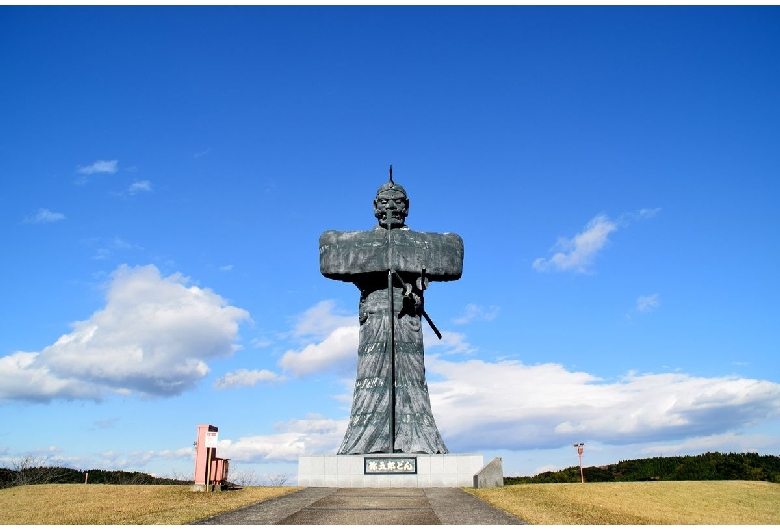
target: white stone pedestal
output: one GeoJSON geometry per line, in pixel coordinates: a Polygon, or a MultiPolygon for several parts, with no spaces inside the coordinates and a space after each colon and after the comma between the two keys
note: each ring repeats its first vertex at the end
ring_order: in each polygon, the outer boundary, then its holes
{"type": "Polygon", "coordinates": [[[473,487],[475,475],[483,468],[484,456],[479,454],[448,454],[440,455],[395,453],[391,454],[348,455],[325,455],[303,456],[299,458],[298,485],[309,487],[347,487],[351,488],[384,487],[473,487]],[[375,463],[385,458],[393,462],[412,458],[416,460],[415,472],[398,471],[368,472],[366,458],[375,463]]]}

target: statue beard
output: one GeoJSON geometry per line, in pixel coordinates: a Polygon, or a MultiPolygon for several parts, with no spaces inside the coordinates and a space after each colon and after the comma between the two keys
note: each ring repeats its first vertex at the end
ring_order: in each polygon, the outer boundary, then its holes
{"type": "Polygon", "coordinates": [[[405,225],[406,213],[400,210],[393,210],[387,211],[379,212],[378,218],[380,226],[384,228],[388,228],[387,217],[388,213],[390,213],[392,218],[392,227],[401,227],[405,225]]]}

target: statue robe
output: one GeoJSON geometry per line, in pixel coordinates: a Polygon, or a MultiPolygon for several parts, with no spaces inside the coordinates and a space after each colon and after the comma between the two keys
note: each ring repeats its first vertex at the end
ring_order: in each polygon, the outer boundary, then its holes
{"type": "MultiPolygon", "coordinates": [[[[394,320],[390,315],[387,274],[388,268],[388,232],[385,228],[378,227],[370,231],[348,232],[329,231],[322,234],[319,241],[321,273],[326,277],[355,284],[360,291],[359,317],[360,325],[357,375],[349,424],[338,454],[363,454],[391,452],[441,454],[448,452],[433,419],[425,374],[423,339],[421,317],[403,296],[403,290],[396,279],[393,289],[394,320]],[[395,443],[391,451],[389,428],[390,393],[389,388],[391,363],[387,353],[393,319],[395,323],[395,443]]],[[[459,235],[418,232],[402,228],[392,230],[392,266],[405,282],[413,285],[424,267],[429,281],[449,281],[459,279],[462,273],[463,243],[459,235]]]]}

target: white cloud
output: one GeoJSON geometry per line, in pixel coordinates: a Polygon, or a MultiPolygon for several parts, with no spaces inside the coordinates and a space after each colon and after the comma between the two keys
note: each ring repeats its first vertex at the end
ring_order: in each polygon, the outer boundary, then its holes
{"type": "Polygon", "coordinates": [[[288,349],[280,359],[279,364],[283,369],[299,377],[333,369],[348,371],[355,369],[359,332],[357,315],[336,314],[335,304],[331,299],[319,303],[304,312],[295,319],[292,336],[303,339],[309,343],[299,349],[288,349]]]}
{"type": "Polygon", "coordinates": [[[643,219],[652,218],[661,211],[661,208],[644,208],[637,211],[636,213],[637,217],[643,219]]]}
{"type": "Polygon", "coordinates": [[[95,398],[95,389],[90,385],[83,385],[78,378],[59,376],[51,371],[46,365],[39,363],[39,352],[16,352],[0,358],[0,399],[13,399],[37,401],[44,401],[57,396],[61,396],[69,398],[95,398]]]}
{"type": "Polygon", "coordinates": [[[467,353],[472,353],[476,350],[466,341],[466,336],[461,333],[443,331],[441,340],[437,338],[434,333],[426,328],[424,328],[424,343],[426,351],[434,351],[442,348],[446,354],[467,353]]]}
{"type": "MultiPolygon", "coordinates": [[[[355,374],[357,351],[359,336],[359,327],[356,316],[334,314],[335,304],[331,301],[323,301],[307,310],[297,318],[292,335],[307,338],[311,341],[301,348],[288,350],[280,357],[279,365],[286,371],[298,377],[334,370],[344,374],[355,374]]],[[[448,354],[461,353],[471,353],[475,351],[465,339],[465,334],[443,331],[440,341],[424,323],[425,344],[427,349],[433,348],[448,354]]]]}
{"type": "Polygon", "coordinates": [[[594,261],[596,256],[608,243],[609,234],[621,228],[625,228],[636,220],[652,218],[662,209],[658,208],[644,208],[639,210],[621,214],[616,221],[612,221],[604,214],[599,214],[588,222],[583,231],[570,239],[561,237],[553,247],[553,251],[557,251],[549,259],[541,258],[536,259],[532,265],[534,269],[540,272],[555,271],[572,271],[578,273],[587,273],[594,261]]]}
{"type": "Polygon", "coordinates": [[[477,360],[462,362],[444,361],[435,356],[429,356],[426,363],[428,370],[444,379],[429,383],[433,411],[440,429],[447,443],[465,450],[497,448],[525,449],[563,446],[574,441],[595,440],[616,445],[724,433],[780,415],[780,383],[732,377],[701,378],[682,374],[664,374],[628,375],[616,382],[605,382],[585,372],[571,372],[556,364],[529,366],[513,361],[493,363],[477,360]]]}
{"type": "Polygon", "coordinates": [[[194,457],[194,448],[190,446],[177,449],[122,451],[106,451],[99,454],[91,453],[87,456],[80,456],[68,455],[61,449],[55,446],[30,450],[26,450],[22,453],[4,455],[0,454],[0,467],[12,467],[17,462],[26,457],[32,457],[42,465],[54,465],[80,469],[106,469],[141,470],[151,464],[163,462],[168,465],[172,462],[177,461],[185,465],[186,473],[178,473],[178,478],[184,479],[191,478],[191,468],[194,457]]]}
{"type": "Polygon", "coordinates": [[[17,399],[47,401],[56,398],[86,398],[99,399],[107,393],[163,395],[176,395],[193,386],[209,372],[207,361],[233,353],[239,322],[250,319],[246,311],[229,305],[219,296],[210,290],[187,285],[189,281],[179,273],[163,278],[153,265],[132,268],[123,265],[114,272],[106,294],[106,305],[86,320],[73,323],[73,330],[39,352],[19,352],[0,358],[0,399],[17,399]]]}
{"type": "MultiPolygon", "coordinates": [[[[617,380],[606,381],[585,371],[572,371],[553,363],[529,366],[513,360],[492,362],[474,359],[463,362],[444,357],[438,351],[469,351],[465,335],[445,331],[443,341],[426,340],[426,367],[433,412],[438,426],[450,449],[457,452],[503,450],[512,451],[547,450],[569,446],[580,441],[615,447],[655,446],[661,440],[678,440],[677,446],[698,439],[712,451],[717,440],[738,439],[742,430],[780,417],[780,383],[735,377],[699,377],[678,373],[640,374],[630,373],[617,380]]],[[[304,313],[295,323],[299,335],[325,337],[284,354],[278,364],[297,377],[341,367],[346,390],[344,394],[330,397],[342,402],[345,415],[350,408],[359,326],[340,325],[355,318],[332,314],[333,303],[322,303],[304,313]]],[[[233,455],[248,461],[293,460],[302,454],[335,452],[345,432],[347,417],[332,419],[317,417],[277,424],[277,434],[245,437],[229,444],[233,455]]]]}
{"type": "Polygon", "coordinates": [[[613,222],[603,213],[593,218],[586,226],[584,231],[570,239],[560,238],[553,249],[559,250],[550,259],[538,258],[533,263],[533,268],[541,272],[553,270],[562,271],[573,271],[579,273],[587,272],[597,253],[607,244],[609,234],[618,229],[617,224],[613,222]]]}
{"type": "Polygon", "coordinates": [[[339,327],[329,333],[325,339],[318,343],[309,344],[299,351],[295,350],[288,350],[282,356],[279,363],[284,369],[299,377],[336,368],[346,371],[355,370],[359,332],[359,326],[353,326],[339,327]]]}
{"type": "Polygon", "coordinates": [[[642,312],[649,312],[655,309],[659,306],[660,302],[658,293],[647,296],[639,296],[636,302],[636,307],[637,311],[642,312]]]}
{"type": "MultiPolygon", "coordinates": [[[[627,451],[637,456],[723,450],[758,451],[776,444],[776,436],[741,434],[742,430],[780,416],[780,384],[733,377],[703,378],[680,374],[661,374],[629,375],[611,383],[584,372],[572,372],[556,364],[529,366],[516,362],[489,362],[483,361],[449,362],[430,355],[427,362],[428,370],[444,380],[428,382],[434,416],[444,439],[452,452],[520,451],[524,452],[570,449],[573,442],[586,442],[591,453],[602,448],[613,455],[627,451]],[[678,440],[672,444],[661,440],[678,440]]],[[[302,454],[334,454],[347,428],[347,418],[332,419],[318,416],[275,424],[276,434],[241,437],[237,442],[219,441],[220,455],[246,462],[294,461],[302,454]]]]}
{"type": "Polygon", "coordinates": [[[698,454],[709,451],[748,452],[761,453],[763,448],[777,446],[778,436],[763,434],[739,434],[731,432],[721,434],[707,435],[669,443],[658,443],[649,445],[642,450],[645,454],[653,456],[679,454],[698,454]]]}
{"type": "MultiPolygon", "coordinates": [[[[169,463],[177,461],[184,461],[188,463],[194,461],[195,449],[191,446],[176,449],[121,451],[106,451],[96,455],[92,454],[85,458],[66,458],[71,466],[83,469],[95,468],[104,469],[141,470],[155,463],[159,466],[161,461],[169,463]]],[[[184,479],[191,478],[190,474],[177,477],[184,479]]]]}
{"type": "Polygon", "coordinates": [[[334,300],[325,300],[317,304],[304,312],[295,319],[295,323],[293,331],[293,335],[297,337],[306,337],[323,338],[329,335],[336,329],[340,327],[353,327],[357,325],[358,321],[357,316],[343,313],[337,314],[334,300]]]}
{"type": "Polygon", "coordinates": [[[228,265],[218,267],[220,271],[227,272],[232,271],[233,267],[232,263],[228,265]]]}
{"type": "Polygon", "coordinates": [[[228,373],[218,379],[214,384],[215,388],[223,389],[240,386],[253,386],[259,383],[274,383],[284,381],[284,377],[268,370],[255,370],[239,369],[228,373]]]}
{"type": "Polygon", "coordinates": [[[465,324],[475,320],[488,321],[494,320],[499,315],[499,308],[496,306],[491,306],[487,309],[475,304],[468,304],[465,308],[463,314],[452,321],[456,324],[465,324]]]}
{"type": "Polygon", "coordinates": [[[249,341],[251,345],[255,348],[264,348],[273,345],[274,341],[267,338],[254,338],[249,341]]]}
{"type": "Polygon", "coordinates": [[[106,173],[113,174],[118,171],[118,160],[99,160],[87,166],[80,166],[77,168],[77,172],[83,175],[89,175],[97,173],[106,173]]]}
{"type": "Polygon", "coordinates": [[[25,218],[23,222],[30,224],[39,224],[57,222],[66,219],[65,214],[54,212],[44,208],[39,208],[37,212],[25,218]]]}
{"type": "Polygon", "coordinates": [[[273,434],[242,437],[235,441],[227,439],[218,441],[218,448],[220,455],[238,462],[283,461],[296,461],[301,455],[322,454],[335,454],[342,440],[347,424],[346,420],[338,421],[311,414],[308,418],[301,420],[295,420],[277,425],[276,429],[284,432],[273,434]]]}
{"type": "Polygon", "coordinates": [[[148,180],[143,180],[141,181],[136,181],[132,183],[129,187],[127,191],[130,195],[134,195],[138,193],[145,192],[152,192],[152,183],[148,180]]]}

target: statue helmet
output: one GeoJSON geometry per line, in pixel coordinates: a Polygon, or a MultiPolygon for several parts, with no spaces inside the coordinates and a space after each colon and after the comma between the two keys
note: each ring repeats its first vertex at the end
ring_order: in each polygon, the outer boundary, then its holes
{"type": "Polygon", "coordinates": [[[393,179],[393,174],[392,165],[390,165],[389,170],[389,182],[385,183],[380,186],[376,193],[377,197],[382,193],[388,191],[397,191],[402,193],[407,203],[408,203],[408,196],[403,186],[394,182],[393,179]]]}

